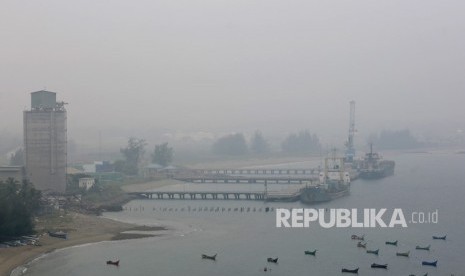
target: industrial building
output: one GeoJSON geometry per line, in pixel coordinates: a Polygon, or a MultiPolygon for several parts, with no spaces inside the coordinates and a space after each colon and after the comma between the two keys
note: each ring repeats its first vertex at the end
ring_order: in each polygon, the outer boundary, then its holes
{"type": "Polygon", "coordinates": [[[31,93],[31,109],[24,111],[24,144],[26,171],[26,176],[34,185],[38,189],[46,193],[64,193],[66,189],[67,146],[67,113],[64,107],[65,103],[56,101],[56,93],[43,90],[31,93]]]}

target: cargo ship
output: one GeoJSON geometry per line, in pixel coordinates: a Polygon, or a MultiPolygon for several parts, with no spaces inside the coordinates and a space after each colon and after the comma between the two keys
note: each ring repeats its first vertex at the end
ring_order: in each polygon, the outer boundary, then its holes
{"type": "Polygon", "coordinates": [[[359,166],[359,177],[363,179],[379,179],[394,174],[395,162],[391,160],[383,160],[380,154],[374,153],[372,148],[372,144],[370,144],[370,152],[365,155],[364,159],[360,161],[359,166]]]}
{"type": "Polygon", "coordinates": [[[345,170],[344,159],[333,156],[330,158],[325,158],[325,162],[324,171],[319,173],[319,180],[317,184],[310,184],[301,190],[300,199],[302,203],[309,204],[331,201],[332,200],[349,194],[350,190],[350,176],[349,172],[345,170]]]}

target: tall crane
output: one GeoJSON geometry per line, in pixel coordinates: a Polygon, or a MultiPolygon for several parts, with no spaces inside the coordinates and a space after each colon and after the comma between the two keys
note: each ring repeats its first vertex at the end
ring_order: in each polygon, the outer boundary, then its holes
{"type": "Polygon", "coordinates": [[[355,156],[354,140],[355,128],[355,101],[350,101],[350,113],[349,126],[349,130],[348,139],[345,144],[346,148],[346,152],[345,155],[346,162],[352,162],[355,156]]]}

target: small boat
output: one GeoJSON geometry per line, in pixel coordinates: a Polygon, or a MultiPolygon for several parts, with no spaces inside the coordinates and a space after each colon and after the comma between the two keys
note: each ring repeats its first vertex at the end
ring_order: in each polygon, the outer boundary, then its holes
{"type": "Polygon", "coordinates": [[[269,257],[268,259],[267,257],[267,262],[274,263],[278,263],[278,258],[273,258],[269,257]]]}
{"type": "Polygon", "coordinates": [[[120,260],[114,261],[109,260],[105,263],[108,265],[112,265],[119,266],[119,264],[120,260]]]}
{"type": "Polygon", "coordinates": [[[379,249],[375,250],[367,250],[366,253],[371,254],[373,254],[378,255],[379,251],[379,249]]]}
{"type": "Polygon", "coordinates": [[[442,236],[433,236],[433,239],[438,240],[446,240],[446,235],[442,236]]]}
{"type": "Polygon", "coordinates": [[[425,247],[417,246],[416,245],[416,250],[424,250],[429,251],[430,249],[430,245],[429,245],[425,247]]]}
{"type": "Polygon", "coordinates": [[[62,231],[52,232],[48,231],[48,235],[51,237],[66,239],[67,239],[67,233],[62,231]]]}
{"type": "Polygon", "coordinates": [[[304,251],[305,255],[311,255],[315,256],[316,254],[316,250],[317,252],[316,248],[314,251],[308,251],[310,250],[304,251]]]}
{"type": "Polygon", "coordinates": [[[432,266],[436,267],[437,265],[438,260],[437,262],[437,260],[433,262],[422,261],[422,265],[427,266],[432,266]]]}
{"type": "Polygon", "coordinates": [[[368,243],[364,243],[364,245],[360,240],[357,244],[357,247],[364,248],[366,248],[366,244],[368,243]]]}
{"type": "Polygon", "coordinates": [[[359,268],[353,269],[348,269],[342,268],[342,273],[349,273],[358,274],[358,272],[359,268]]]}
{"type": "Polygon", "coordinates": [[[392,242],[390,241],[386,241],[385,243],[386,245],[390,245],[397,246],[398,241],[397,240],[392,242]]]}
{"type": "Polygon", "coordinates": [[[409,255],[410,251],[406,251],[408,252],[404,252],[400,253],[398,252],[397,251],[396,256],[400,256],[409,257],[409,255]]]}
{"type": "Polygon", "coordinates": [[[208,255],[202,254],[202,259],[207,259],[216,261],[216,258],[217,254],[213,255],[209,256],[211,255],[208,255]]]}
{"type": "Polygon", "coordinates": [[[356,240],[364,240],[364,235],[361,236],[353,235],[352,234],[351,239],[356,240]]]}
{"type": "Polygon", "coordinates": [[[371,266],[371,268],[378,268],[387,269],[387,266],[389,265],[385,264],[381,264],[373,263],[371,266]]]}

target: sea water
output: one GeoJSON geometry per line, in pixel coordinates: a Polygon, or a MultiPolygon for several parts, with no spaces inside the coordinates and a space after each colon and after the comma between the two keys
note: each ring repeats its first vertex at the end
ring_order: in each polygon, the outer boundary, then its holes
{"type": "MultiPolygon", "coordinates": [[[[396,161],[395,175],[379,180],[357,180],[352,183],[350,195],[327,203],[307,206],[300,203],[266,203],[258,201],[210,200],[136,200],[126,204],[123,212],[104,214],[109,218],[146,225],[165,225],[174,229],[171,233],[152,238],[99,243],[66,249],[51,253],[29,265],[25,275],[187,275],[191,276],[220,275],[260,275],[264,273],[278,275],[340,275],[342,268],[359,268],[359,275],[448,275],[465,275],[463,259],[465,255],[465,155],[451,152],[433,152],[429,153],[398,153],[386,157],[396,161]],[[337,208],[358,209],[373,208],[402,209],[408,222],[408,228],[322,228],[317,223],[307,228],[276,228],[275,208],[309,208],[326,209],[337,208]],[[409,222],[411,212],[431,212],[438,211],[438,223],[413,224],[409,222]],[[365,250],[356,246],[357,241],[351,240],[351,234],[364,235],[368,250],[379,250],[379,256],[367,254],[365,250]],[[373,262],[389,265],[387,270],[369,268],[373,262]],[[200,254],[218,254],[216,261],[202,259],[200,254]],[[111,259],[120,259],[120,267],[109,266],[104,263],[111,259]],[[422,266],[420,262],[438,260],[438,267],[422,266]],[[426,246],[431,244],[430,252],[415,250],[415,245],[426,246]],[[447,241],[433,240],[432,235],[447,235],[447,241]],[[396,256],[396,252],[410,251],[410,258],[396,256]],[[315,256],[304,255],[304,250],[318,250],[315,256]],[[278,264],[267,263],[267,257],[278,258],[278,264]],[[398,240],[398,246],[389,246],[384,242],[398,240]]],[[[263,184],[245,184],[240,189],[250,190],[263,189],[263,184]]],[[[217,184],[206,184],[209,190],[218,189],[217,184]]],[[[273,187],[277,189],[287,189],[284,185],[273,187]]],[[[193,184],[183,187],[189,189],[193,184]]]]}

